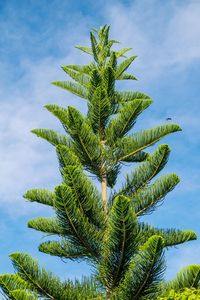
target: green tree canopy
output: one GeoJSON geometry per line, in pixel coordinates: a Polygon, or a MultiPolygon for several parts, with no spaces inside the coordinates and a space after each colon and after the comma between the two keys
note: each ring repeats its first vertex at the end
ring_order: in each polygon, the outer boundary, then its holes
{"type": "Polygon", "coordinates": [[[0,284],[6,299],[51,299],[55,300],[80,299],[99,299],[142,300],[153,299],[166,294],[171,290],[178,291],[184,288],[199,288],[200,265],[186,267],[172,282],[165,282],[162,277],[165,270],[164,249],[196,239],[196,234],[190,230],[179,230],[172,228],[156,228],[141,221],[144,215],[154,211],[162,202],[164,198],[179,183],[179,178],[175,173],[159,175],[167,163],[171,149],[167,144],[160,144],[149,153],[145,151],[166,136],[181,130],[178,124],[162,124],[156,127],[135,132],[134,126],[139,115],[153,103],[152,98],[141,92],[117,90],[116,83],[120,80],[136,80],[135,76],[126,71],[137,56],[125,57],[130,48],[113,51],[113,45],[119,42],[109,38],[109,26],[102,26],[99,31],[95,29],[90,33],[91,47],[75,46],[92,57],[91,63],[84,65],[66,65],[61,68],[73,80],[55,81],[53,84],[82,98],[87,104],[88,110],[86,116],[74,107],[61,107],[55,104],[45,105],[46,109],[59,119],[66,133],[61,135],[52,130],[40,128],[32,130],[33,133],[51,143],[56,149],[62,181],[52,192],[45,189],[32,189],[26,192],[24,196],[27,200],[50,206],[55,213],[54,217],[38,217],[27,222],[30,228],[59,237],[54,240],[48,240],[39,245],[39,251],[65,259],[88,262],[95,271],[91,278],[85,278],[82,282],[62,281],[51,273],[40,267],[37,262],[25,253],[15,253],[10,256],[16,271],[13,275],[1,275],[0,284]],[[132,172],[128,173],[120,188],[116,183],[124,162],[129,166],[133,163],[138,163],[132,172]],[[101,183],[100,191],[95,185],[95,179],[101,183]],[[93,175],[93,181],[88,175],[93,175]]]}

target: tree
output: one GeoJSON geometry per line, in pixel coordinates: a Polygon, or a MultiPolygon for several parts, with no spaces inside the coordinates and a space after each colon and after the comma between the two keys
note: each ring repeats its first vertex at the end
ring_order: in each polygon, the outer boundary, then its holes
{"type": "Polygon", "coordinates": [[[187,288],[180,292],[178,292],[178,293],[173,290],[170,291],[168,295],[163,297],[159,297],[158,300],[195,300],[200,299],[200,290],[192,289],[187,289],[187,288]]]}
{"type": "Polygon", "coordinates": [[[7,275],[1,275],[0,282],[3,291],[8,299],[54,299],[58,300],[71,299],[155,299],[159,295],[165,294],[172,289],[176,291],[185,288],[198,288],[200,276],[200,265],[190,266],[179,273],[176,279],[168,283],[163,282],[163,273],[165,269],[163,249],[196,239],[194,231],[184,231],[173,229],[158,229],[141,221],[142,216],[154,211],[164,198],[179,183],[179,177],[175,174],[162,175],[154,179],[166,165],[170,152],[169,146],[165,144],[160,144],[153,153],[149,154],[145,150],[167,135],[182,130],[177,124],[166,124],[134,133],[131,131],[139,115],[151,105],[152,99],[144,93],[138,92],[116,90],[116,81],[121,80],[136,80],[135,76],[125,72],[137,56],[125,57],[128,47],[115,52],[112,48],[117,41],[109,39],[109,26],[103,26],[98,32],[95,28],[90,34],[91,47],[76,46],[91,56],[93,61],[86,65],[66,65],[61,68],[75,81],[56,81],[52,83],[82,98],[88,104],[88,111],[86,117],[74,107],[60,107],[56,105],[45,105],[46,109],[59,119],[67,135],[60,135],[53,130],[45,129],[34,129],[33,133],[51,143],[56,149],[62,179],[62,183],[52,191],[44,189],[34,189],[27,191],[24,197],[30,201],[50,206],[55,212],[55,218],[40,217],[33,219],[28,222],[29,227],[42,232],[58,236],[59,240],[45,242],[39,245],[39,250],[50,255],[72,260],[87,261],[96,271],[96,275],[81,282],[62,282],[52,274],[39,267],[37,262],[28,255],[23,253],[10,254],[17,274],[7,275]],[[127,177],[121,188],[117,191],[115,186],[121,167],[125,164],[129,165],[133,163],[140,163],[127,177]],[[101,183],[101,192],[96,188],[94,182],[87,176],[90,174],[101,183]]]}

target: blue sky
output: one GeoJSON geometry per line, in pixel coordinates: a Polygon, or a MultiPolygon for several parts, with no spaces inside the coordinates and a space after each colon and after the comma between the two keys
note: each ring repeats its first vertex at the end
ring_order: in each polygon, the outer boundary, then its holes
{"type": "MultiPolygon", "coordinates": [[[[181,176],[181,182],[177,188],[167,196],[163,205],[153,214],[145,218],[151,224],[162,227],[173,227],[181,229],[193,229],[200,236],[199,222],[200,218],[200,162],[199,158],[200,144],[199,88],[200,66],[200,1],[164,1],[160,0],[116,1],[95,1],[22,0],[0,1],[0,70],[1,74],[0,89],[0,158],[0,226],[1,230],[0,273],[12,272],[12,266],[7,254],[17,251],[24,251],[39,259],[40,263],[63,278],[75,278],[88,273],[89,269],[83,264],[64,263],[58,259],[39,253],[36,246],[45,239],[42,234],[26,228],[26,220],[38,216],[47,216],[53,214],[48,208],[25,202],[22,196],[27,189],[38,187],[51,189],[60,182],[60,177],[54,149],[49,145],[30,133],[31,129],[41,127],[51,128],[62,132],[61,126],[42,106],[47,103],[56,103],[60,105],[72,105],[84,110],[82,101],[50,84],[52,80],[65,79],[65,74],[60,70],[60,65],[70,63],[83,63],[88,61],[88,57],[72,47],[77,44],[87,45],[90,27],[98,27],[106,23],[111,25],[111,35],[122,42],[122,46],[133,48],[132,54],[139,55],[131,69],[140,81],[132,83],[124,83],[123,88],[144,91],[154,99],[154,104],[139,119],[135,129],[148,128],[164,122],[166,117],[170,117],[183,128],[183,132],[166,137],[161,143],[169,143],[172,148],[172,153],[167,167],[163,173],[174,172],[181,176]]],[[[183,266],[193,263],[200,263],[200,240],[181,245],[167,252],[167,266],[166,277],[171,278],[183,266]]]]}

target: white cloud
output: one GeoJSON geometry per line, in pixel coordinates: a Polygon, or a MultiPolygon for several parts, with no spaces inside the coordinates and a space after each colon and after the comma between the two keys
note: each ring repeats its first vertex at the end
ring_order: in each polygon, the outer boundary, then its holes
{"type": "Polygon", "coordinates": [[[170,46],[168,51],[169,59],[172,59],[172,63],[184,65],[195,61],[195,60],[200,58],[200,38],[199,40],[200,32],[200,21],[199,17],[200,11],[200,3],[197,1],[191,1],[181,7],[177,6],[174,14],[168,25],[166,44],[166,46],[170,46]]]}
{"type": "Polygon", "coordinates": [[[135,53],[139,54],[138,64],[135,65],[137,69],[147,76],[149,81],[150,80],[166,72],[166,69],[176,69],[180,70],[186,67],[190,64],[200,59],[200,21],[199,17],[200,11],[200,5],[199,1],[181,2],[183,3],[170,1],[165,3],[158,1],[135,1],[129,5],[121,4],[124,2],[118,2],[111,5],[107,4],[107,18],[112,26],[112,31],[115,36],[120,37],[124,45],[132,46],[135,53]]]}
{"type": "MultiPolygon", "coordinates": [[[[13,216],[24,214],[32,210],[31,205],[27,205],[21,197],[28,188],[39,187],[53,187],[60,182],[58,167],[55,152],[51,146],[46,142],[32,134],[29,130],[40,127],[50,128],[62,133],[63,131],[61,126],[55,117],[51,116],[49,112],[43,109],[43,105],[47,103],[56,103],[62,106],[71,105],[76,106],[82,109],[86,105],[78,97],[71,95],[67,92],[50,84],[52,80],[66,79],[64,72],[60,70],[60,65],[70,63],[80,63],[85,57],[79,55],[78,50],[73,50],[73,42],[68,37],[69,46],[67,55],[63,56],[59,59],[53,56],[48,56],[44,59],[31,60],[23,57],[20,62],[20,66],[22,73],[13,84],[10,81],[10,74],[6,72],[9,67],[9,62],[4,62],[1,69],[3,80],[1,84],[0,135],[0,142],[1,146],[0,151],[1,158],[0,165],[1,174],[0,181],[0,199],[1,197],[0,206],[13,216]]],[[[76,36],[77,40],[84,40],[85,38],[80,29],[80,36],[76,36]]],[[[84,28],[84,24],[82,24],[82,31],[84,28]]],[[[72,40],[75,38],[73,34],[72,40]]]]}

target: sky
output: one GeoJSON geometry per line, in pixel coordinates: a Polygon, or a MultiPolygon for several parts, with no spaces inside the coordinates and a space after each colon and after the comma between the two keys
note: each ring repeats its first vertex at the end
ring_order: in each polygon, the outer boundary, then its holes
{"type": "MultiPolygon", "coordinates": [[[[163,205],[155,212],[143,219],[160,228],[193,229],[200,237],[200,198],[200,161],[199,157],[200,149],[199,81],[200,75],[200,1],[172,0],[100,1],[56,0],[0,0],[0,133],[0,261],[0,273],[14,272],[8,255],[13,252],[20,251],[28,253],[38,260],[41,265],[63,278],[79,278],[90,273],[90,268],[83,263],[64,262],[57,258],[43,254],[38,251],[38,245],[46,239],[43,234],[27,228],[26,224],[29,219],[39,216],[52,216],[52,210],[38,204],[29,203],[23,199],[23,194],[30,188],[45,188],[52,189],[61,182],[56,155],[52,146],[30,133],[31,128],[49,128],[62,132],[59,122],[42,107],[49,102],[63,106],[72,105],[83,111],[85,110],[82,100],[50,84],[51,81],[62,80],[67,78],[59,66],[64,64],[87,63],[89,58],[76,49],[74,45],[89,45],[89,32],[92,27],[98,28],[105,24],[111,24],[111,37],[121,41],[122,47],[133,47],[131,54],[138,56],[131,69],[139,81],[123,83],[123,89],[130,89],[145,92],[153,98],[154,103],[138,120],[135,130],[152,127],[164,123],[168,116],[184,130],[163,139],[161,143],[167,143],[172,147],[172,151],[168,164],[163,173],[176,172],[181,178],[181,183],[165,199],[163,205]]],[[[200,239],[166,251],[166,279],[172,278],[180,268],[189,264],[200,263],[200,239]]]]}

